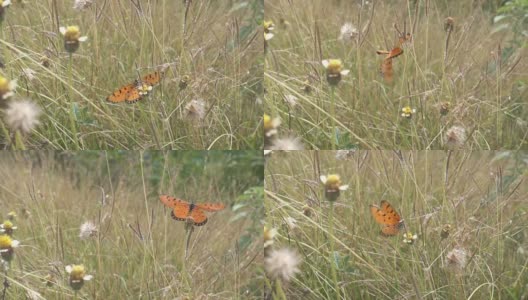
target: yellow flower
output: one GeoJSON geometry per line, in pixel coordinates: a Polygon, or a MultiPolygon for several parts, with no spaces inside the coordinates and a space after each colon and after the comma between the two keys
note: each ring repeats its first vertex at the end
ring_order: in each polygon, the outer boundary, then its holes
{"type": "Polygon", "coordinates": [[[14,211],[10,211],[12,212],[9,212],[7,216],[9,220],[14,220],[17,216],[16,212],[14,211]]]}
{"type": "Polygon", "coordinates": [[[71,53],[75,52],[78,48],[80,44],[80,42],[84,42],[88,39],[87,36],[81,36],[80,30],[78,26],[68,26],[66,27],[60,27],[59,29],[61,33],[64,37],[64,40],[65,44],[64,44],[66,51],[70,52],[71,53]]]}
{"type": "Polygon", "coordinates": [[[411,118],[414,113],[416,113],[416,109],[411,108],[410,106],[407,106],[402,108],[402,112],[401,116],[407,118],[411,118]]]}
{"type": "Polygon", "coordinates": [[[16,89],[17,85],[17,81],[15,80],[8,80],[8,79],[1,76],[0,77],[0,100],[5,100],[14,95],[14,90],[16,89]]]}
{"type": "Polygon", "coordinates": [[[341,60],[337,59],[329,59],[327,60],[323,60],[322,63],[326,70],[327,80],[330,85],[336,85],[341,81],[342,77],[342,76],[346,76],[349,72],[349,70],[343,70],[343,66],[341,60]]]}
{"type": "Polygon", "coordinates": [[[12,222],[8,220],[7,220],[2,224],[0,224],[0,233],[4,233],[11,236],[14,230],[18,229],[16,228],[18,227],[14,226],[12,222]]]}
{"type": "Polygon", "coordinates": [[[330,174],[332,175],[324,176],[325,175],[320,176],[320,179],[324,186],[325,194],[327,200],[332,201],[336,201],[339,196],[341,191],[348,189],[348,185],[342,185],[342,183],[339,175],[335,174],[330,174]]]}
{"type": "Polygon", "coordinates": [[[273,135],[277,134],[277,128],[280,126],[281,122],[279,118],[276,118],[272,119],[269,115],[265,114],[264,113],[263,120],[264,130],[266,137],[269,137],[273,135]]]}
{"type": "Polygon", "coordinates": [[[418,236],[415,234],[410,233],[412,232],[408,232],[404,234],[404,238],[403,241],[404,243],[413,244],[416,239],[417,241],[418,236]]]}
{"type": "Polygon", "coordinates": [[[74,290],[78,290],[83,286],[84,282],[84,281],[88,281],[92,279],[94,277],[91,275],[86,275],[86,271],[84,265],[70,265],[66,266],[66,271],[69,275],[69,279],[70,285],[74,290]]]}
{"type": "Polygon", "coordinates": [[[264,37],[265,41],[267,41],[273,38],[274,34],[270,32],[273,30],[274,30],[275,26],[273,22],[271,21],[265,21],[263,22],[264,32],[264,37]]]}
{"type": "Polygon", "coordinates": [[[3,260],[8,261],[8,262],[12,260],[14,252],[14,248],[18,247],[19,245],[19,241],[15,240],[14,240],[8,235],[3,234],[5,235],[0,235],[0,254],[3,260]]]}
{"type": "Polygon", "coordinates": [[[264,248],[268,248],[267,247],[272,245],[274,241],[274,238],[277,233],[277,231],[275,228],[271,228],[271,229],[264,226],[264,248]]]}

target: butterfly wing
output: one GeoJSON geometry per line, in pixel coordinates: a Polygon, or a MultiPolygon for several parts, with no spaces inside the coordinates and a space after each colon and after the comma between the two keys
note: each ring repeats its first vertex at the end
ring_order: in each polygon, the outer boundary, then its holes
{"type": "Polygon", "coordinates": [[[176,207],[177,205],[184,204],[189,205],[189,203],[181,199],[176,198],[171,196],[165,195],[160,195],[160,201],[166,206],[172,208],[176,207]]]}
{"type": "Polygon", "coordinates": [[[159,83],[160,79],[161,79],[162,73],[158,71],[154,72],[145,76],[141,79],[142,83],[144,83],[153,86],[159,83]]]}
{"type": "Polygon", "coordinates": [[[386,82],[390,83],[393,79],[393,73],[392,62],[392,58],[385,58],[382,63],[381,68],[381,72],[386,82]]]}
{"type": "Polygon", "coordinates": [[[195,206],[203,210],[208,211],[219,211],[224,209],[225,207],[226,206],[222,203],[202,203],[198,204],[195,204],[195,206]]]}
{"type": "Polygon", "coordinates": [[[192,217],[195,226],[201,226],[206,224],[208,220],[206,215],[205,214],[201,209],[195,206],[191,212],[190,213],[190,217],[192,217]]]}
{"type": "Polygon", "coordinates": [[[402,48],[398,47],[394,47],[396,48],[393,48],[387,56],[386,58],[394,58],[402,54],[403,54],[403,52],[402,48]]]}
{"type": "Polygon", "coordinates": [[[127,103],[134,103],[140,100],[141,100],[142,96],[139,92],[136,86],[134,86],[134,88],[127,93],[126,100],[127,103]]]}
{"type": "Polygon", "coordinates": [[[111,95],[107,97],[107,101],[114,103],[119,103],[127,100],[129,93],[133,90],[137,90],[136,86],[133,84],[129,84],[120,88],[112,93],[111,95]]]}
{"type": "Polygon", "coordinates": [[[386,236],[393,236],[399,234],[401,226],[397,225],[387,225],[382,228],[382,234],[386,236]]]}
{"type": "Polygon", "coordinates": [[[190,211],[190,205],[187,203],[178,203],[173,209],[171,213],[171,217],[176,220],[179,221],[186,221],[186,219],[189,215],[190,211]]]}
{"type": "Polygon", "coordinates": [[[186,219],[189,215],[191,207],[191,205],[185,201],[171,196],[165,195],[160,195],[160,201],[166,206],[173,209],[171,213],[171,217],[176,220],[181,221],[185,221],[186,219]]]}
{"type": "Polygon", "coordinates": [[[386,225],[398,225],[401,219],[398,213],[394,209],[387,201],[383,200],[380,207],[373,205],[370,206],[371,213],[374,218],[376,222],[386,225]]]}

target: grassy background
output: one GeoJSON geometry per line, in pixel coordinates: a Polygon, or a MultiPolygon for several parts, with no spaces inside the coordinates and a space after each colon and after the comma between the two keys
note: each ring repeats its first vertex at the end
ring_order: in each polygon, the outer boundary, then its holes
{"type": "MultiPolygon", "coordinates": [[[[526,44],[520,36],[522,22],[508,19],[510,23],[493,24],[491,20],[497,15],[497,1],[370,1],[361,5],[361,1],[307,1],[302,3],[284,0],[265,1],[265,17],[275,23],[274,37],[268,43],[265,78],[267,114],[282,118],[282,136],[290,132],[302,138],[307,148],[331,150],[332,118],[337,122],[338,149],[444,149],[442,134],[453,125],[464,126],[468,136],[464,149],[509,149],[528,148],[527,103],[527,73],[526,44]],[[386,84],[380,74],[381,57],[375,53],[377,49],[391,49],[397,41],[397,32],[392,28],[395,22],[402,31],[405,22],[414,39],[405,47],[403,55],[393,59],[394,83],[386,84]],[[342,59],[345,69],[350,69],[350,74],[344,78],[336,89],[336,114],[331,113],[330,89],[325,79],[325,71],[320,61],[331,58],[342,59]],[[347,22],[353,23],[362,34],[352,42],[344,43],[338,39],[341,26],[347,22]],[[455,25],[447,50],[447,60],[444,60],[447,33],[443,30],[446,17],[454,17],[455,25]],[[401,118],[401,108],[408,105],[418,110],[411,120],[401,118]],[[440,115],[440,105],[444,102],[451,102],[450,112],[445,116],[440,115]],[[297,96],[299,104],[293,107],[284,101],[286,95],[297,96]],[[307,94],[300,90],[308,79],[313,91],[307,94]]],[[[519,11],[521,20],[526,11],[519,11]]]]}
{"type": "Polygon", "coordinates": [[[81,152],[75,154],[56,152],[10,153],[0,157],[0,173],[4,179],[0,185],[0,207],[3,218],[10,211],[17,212],[15,239],[21,241],[8,275],[11,286],[7,292],[7,299],[25,299],[26,290],[36,291],[47,299],[71,299],[73,294],[63,267],[73,263],[82,263],[95,278],[84,286],[79,294],[82,299],[180,299],[260,299],[262,281],[256,277],[255,265],[262,262],[262,241],[263,160],[261,153],[255,151],[226,153],[221,151],[135,152],[81,152]],[[222,202],[226,204],[226,210],[209,214],[208,224],[196,228],[191,238],[190,254],[187,262],[183,259],[186,234],[183,223],[170,218],[170,209],[163,206],[158,197],[162,193],[197,202],[222,202]],[[79,226],[86,221],[93,221],[100,230],[95,237],[85,240],[79,238],[79,226]],[[50,273],[57,284],[46,288],[43,280],[50,273]],[[102,203],[102,190],[109,197],[102,203]],[[22,210],[30,211],[29,218],[22,210]]]}
{"type": "Polygon", "coordinates": [[[267,227],[279,229],[274,248],[287,247],[296,249],[303,259],[300,273],[285,288],[289,299],[335,299],[335,291],[330,269],[330,262],[337,264],[337,280],[341,296],[350,299],[521,299],[528,297],[528,283],[526,269],[528,262],[528,189],[526,184],[528,152],[456,152],[428,151],[424,152],[360,151],[353,154],[348,161],[337,160],[333,151],[304,151],[286,153],[274,152],[267,162],[265,179],[267,227]],[[392,237],[380,236],[381,226],[374,221],[369,210],[369,204],[378,204],[383,199],[388,200],[405,221],[408,230],[419,235],[417,241],[411,245],[403,243],[403,234],[392,237]],[[324,199],[319,175],[339,173],[344,184],[351,185],[335,203],[334,236],[329,235],[329,202],[324,199]],[[467,252],[467,267],[458,272],[446,265],[446,255],[457,245],[467,252]],[[440,233],[445,224],[452,224],[452,231],[446,239],[441,238],[440,233]],[[329,239],[334,239],[335,251],[329,260],[329,239]],[[286,218],[294,218],[297,226],[293,228],[287,225],[286,218]],[[302,213],[308,206],[314,213],[309,217],[302,213]]]}
{"type": "Polygon", "coordinates": [[[258,120],[262,114],[260,105],[255,102],[261,90],[263,47],[258,28],[264,12],[262,0],[238,1],[225,0],[211,2],[191,1],[184,30],[185,1],[95,1],[89,9],[77,11],[72,8],[73,1],[50,0],[46,1],[15,1],[6,10],[2,29],[2,60],[6,66],[1,72],[9,79],[19,79],[18,96],[31,98],[43,108],[42,125],[25,140],[26,148],[86,149],[258,149],[262,143],[261,130],[257,130],[258,120]],[[154,71],[157,67],[167,63],[171,64],[161,84],[155,88],[150,96],[132,105],[107,103],[105,98],[118,88],[154,71]],[[88,39],[73,56],[73,68],[71,82],[68,71],[69,57],[63,46],[63,38],[59,31],[59,26],[79,25],[82,35],[87,35],[88,39]],[[207,113],[202,122],[195,123],[185,118],[185,106],[193,99],[204,99],[207,113]],[[30,81],[20,73],[26,68],[34,69],[36,78],[30,81]],[[191,78],[187,88],[179,89],[180,80],[185,74],[191,78]],[[41,64],[45,56],[51,66],[47,69],[41,64]],[[75,126],[69,120],[72,114],[75,126]]]}

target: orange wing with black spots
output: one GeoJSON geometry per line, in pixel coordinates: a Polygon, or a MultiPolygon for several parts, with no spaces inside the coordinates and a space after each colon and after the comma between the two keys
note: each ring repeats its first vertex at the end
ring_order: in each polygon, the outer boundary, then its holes
{"type": "Polygon", "coordinates": [[[400,216],[390,204],[386,201],[382,199],[380,207],[376,205],[371,205],[370,207],[371,213],[376,222],[380,224],[385,225],[382,229],[382,233],[385,235],[394,235],[398,234],[401,227],[402,227],[403,223],[400,216]]]}
{"type": "Polygon", "coordinates": [[[197,204],[189,203],[183,200],[173,197],[165,195],[161,195],[160,198],[161,202],[166,206],[173,208],[171,215],[172,218],[179,221],[185,221],[189,218],[192,218],[195,226],[201,226],[206,224],[208,220],[204,210],[209,211],[218,211],[224,209],[225,205],[221,203],[207,203],[197,204]]]}
{"type": "Polygon", "coordinates": [[[159,83],[163,74],[161,72],[157,71],[154,72],[143,77],[141,80],[142,83],[147,84],[151,86],[153,86],[159,83]]]}
{"type": "Polygon", "coordinates": [[[115,91],[109,96],[107,97],[107,101],[114,103],[118,103],[122,102],[133,103],[141,99],[142,97],[139,92],[135,83],[133,83],[124,86],[115,91]]]}
{"type": "Polygon", "coordinates": [[[224,209],[225,207],[225,205],[221,203],[205,203],[201,204],[195,204],[195,206],[203,210],[208,211],[219,211],[224,209]]]}

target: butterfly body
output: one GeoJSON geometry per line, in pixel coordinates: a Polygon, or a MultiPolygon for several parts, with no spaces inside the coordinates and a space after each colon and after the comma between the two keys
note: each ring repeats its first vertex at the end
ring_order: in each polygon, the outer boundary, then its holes
{"type": "Polygon", "coordinates": [[[107,101],[114,103],[119,103],[123,102],[130,103],[134,103],[142,99],[144,95],[148,94],[152,88],[154,86],[159,83],[161,79],[162,73],[158,71],[147,75],[142,78],[124,86],[115,91],[109,96],[107,97],[107,101]]]}
{"type": "Polygon", "coordinates": [[[389,236],[392,236],[398,234],[400,230],[403,226],[403,221],[400,216],[390,204],[386,201],[382,199],[380,206],[374,205],[370,206],[371,213],[376,222],[380,224],[385,225],[382,229],[382,234],[389,236]]]}
{"type": "Polygon", "coordinates": [[[190,218],[195,226],[201,226],[207,223],[208,219],[204,211],[212,212],[221,210],[225,208],[225,205],[221,203],[189,203],[183,200],[173,197],[165,195],[161,195],[160,198],[161,202],[166,206],[172,208],[171,217],[178,221],[186,221],[190,218]]]}

